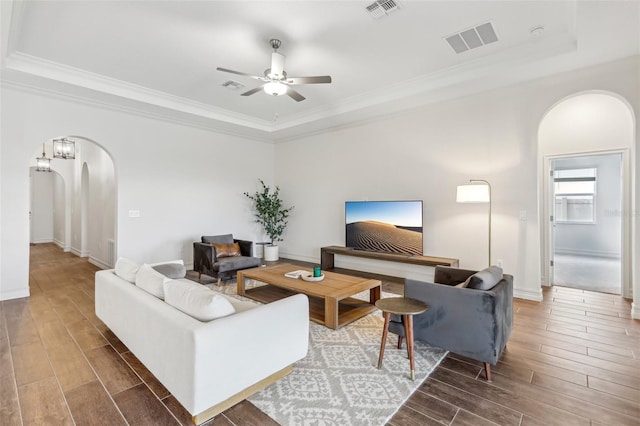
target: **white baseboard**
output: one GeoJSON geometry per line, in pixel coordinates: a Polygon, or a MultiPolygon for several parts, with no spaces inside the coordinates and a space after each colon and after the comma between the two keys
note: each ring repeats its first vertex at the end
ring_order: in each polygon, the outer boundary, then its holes
{"type": "Polygon", "coordinates": [[[605,251],[584,249],[566,248],[556,248],[554,253],[560,254],[580,256],[594,257],[617,258],[621,258],[621,254],[618,252],[609,252],[605,251]]]}
{"type": "Polygon", "coordinates": [[[21,298],[28,297],[30,296],[30,292],[28,286],[27,288],[8,291],[0,291],[0,301],[2,301],[21,298]]]}
{"type": "Polygon", "coordinates": [[[543,301],[543,296],[542,289],[540,288],[534,291],[532,290],[526,290],[514,288],[513,295],[516,298],[530,300],[539,302],[543,301]]]}
{"type": "Polygon", "coordinates": [[[111,269],[114,267],[110,265],[109,265],[105,262],[96,258],[92,257],[89,257],[88,262],[104,270],[107,269],[111,269]]]}
{"type": "Polygon", "coordinates": [[[82,258],[91,256],[90,255],[90,252],[88,251],[83,252],[76,248],[72,247],[71,246],[69,251],[79,257],[83,257],[82,258]]]}
{"type": "Polygon", "coordinates": [[[54,239],[54,241],[53,242],[58,246],[63,249],[64,252],[68,252],[70,251],[70,247],[60,240],[54,239]]]}
{"type": "Polygon", "coordinates": [[[631,307],[631,312],[630,312],[632,319],[635,319],[640,320],[640,303],[632,302],[631,307]]]}
{"type": "Polygon", "coordinates": [[[36,240],[29,241],[31,242],[29,243],[36,244],[51,243],[56,242],[52,239],[38,239],[36,240]]]}

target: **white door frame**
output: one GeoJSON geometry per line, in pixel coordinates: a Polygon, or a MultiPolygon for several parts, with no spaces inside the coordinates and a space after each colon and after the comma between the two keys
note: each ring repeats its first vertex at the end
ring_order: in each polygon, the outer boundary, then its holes
{"type": "Polygon", "coordinates": [[[544,276],[548,278],[544,285],[550,286],[553,278],[553,269],[550,264],[553,257],[553,230],[550,218],[553,213],[553,197],[551,173],[551,161],[562,158],[598,155],[621,154],[621,173],[622,177],[621,186],[622,196],[621,205],[622,209],[621,238],[621,288],[622,296],[626,298],[632,297],[631,267],[631,217],[629,213],[631,209],[632,190],[630,168],[630,162],[631,154],[630,149],[605,150],[544,156],[543,167],[543,188],[544,192],[542,196],[543,204],[543,251],[544,255],[543,266],[544,276]]]}

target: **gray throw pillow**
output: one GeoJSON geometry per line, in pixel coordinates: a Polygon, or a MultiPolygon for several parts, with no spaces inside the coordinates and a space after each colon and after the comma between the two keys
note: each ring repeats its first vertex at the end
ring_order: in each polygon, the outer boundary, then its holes
{"type": "Polygon", "coordinates": [[[502,278],[503,272],[502,268],[495,266],[490,267],[476,273],[471,276],[467,288],[470,288],[480,290],[489,290],[495,286],[502,278]]]}
{"type": "Polygon", "coordinates": [[[186,275],[186,268],[184,265],[177,263],[168,263],[166,264],[162,264],[153,266],[153,269],[169,278],[174,279],[184,278],[186,275]]]}

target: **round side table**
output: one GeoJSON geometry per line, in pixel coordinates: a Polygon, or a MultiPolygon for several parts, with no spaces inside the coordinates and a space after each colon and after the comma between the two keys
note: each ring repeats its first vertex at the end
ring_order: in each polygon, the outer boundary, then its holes
{"type": "Polygon", "coordinates": [[[388,334],[389,323],[391,314],[402,315],[404,324],[408,355],[410,363],[411,380],[415,380],[414,367],[414,348],[413,325],[413,315],[420,314],[428,310],[428,305],[418,300],[402,297],[393,297],[380,299],[376,301],[375,306],[384,312],[385,319],[378,363],[378,370],[382,367],[385,345],[388,334]]]}

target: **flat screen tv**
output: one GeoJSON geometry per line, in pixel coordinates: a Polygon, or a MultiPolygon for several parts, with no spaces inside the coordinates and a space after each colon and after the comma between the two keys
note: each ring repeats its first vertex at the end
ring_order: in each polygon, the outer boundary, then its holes
{"type": "Polygon", "coordinates": [[[367,251],[395,253],[413,255],[423,255],[423,216],[422,201],[346,201],[345,206],[346,238],[346,246],[350,248],[367,251]]]}

